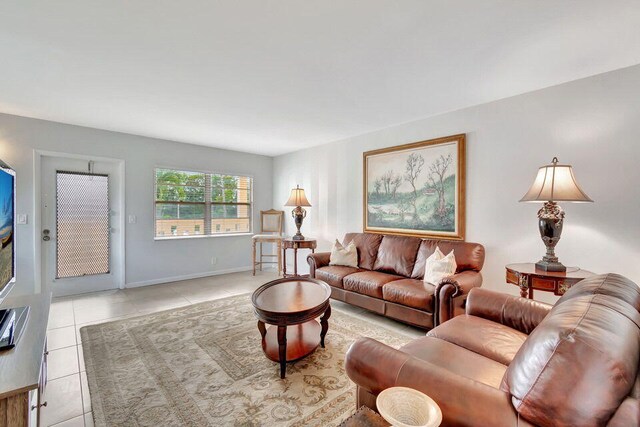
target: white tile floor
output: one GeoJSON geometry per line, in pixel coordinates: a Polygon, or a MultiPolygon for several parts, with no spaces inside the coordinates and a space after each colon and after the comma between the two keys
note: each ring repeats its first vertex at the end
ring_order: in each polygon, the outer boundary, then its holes
{"type": "MultiPolygon", "coordinates": [[[[48,361],[48,382],[45,399],[49,403],[42,411],[42,426],[70,427],[93,426],[90,401],[79,330],[83,326],[170,309],[219,298],[251,292],[264,283],[277,277],[275,272],[259,272],[254,278],[250,273],[238,273],[137,288],[101,292],[54,299],[50,313],[48,337],[49,356],[48,361]]],[[[341,309],[355,315],[414,336],[425,335],[422,331],[338,301],[332,301],[332,307],[341,309]]]]}

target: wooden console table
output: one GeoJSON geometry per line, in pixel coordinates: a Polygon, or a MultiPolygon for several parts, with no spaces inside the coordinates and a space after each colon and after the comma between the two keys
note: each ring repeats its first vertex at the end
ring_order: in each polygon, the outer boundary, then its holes
{"type": "Polygon", "coordinates": [[[315,239],[295,240],[287,238],[282,241],[283,251],[283,277],[293,277],[298,276],[297,265],[297,253],[298,249],[310,249],[313,254],[317,246],[317,242],[315,239]],[[287,274],[286,253],[287,249],[293,249],[294,253],[294,270],[293,274],[287,274]]]}
{"type": "Polygon", "coordinates": [[[584,279],[594,275],[592,272],[575,267],[567,267],[567,272],[554,272],[541,270],[536,268],[534,263],[519,263],[506,265],[506,282],[520,287],[520,297],[533,299],[533,291],[536,290],[551,292],[558,296],[562,296],[571,286],[584,279]]]}

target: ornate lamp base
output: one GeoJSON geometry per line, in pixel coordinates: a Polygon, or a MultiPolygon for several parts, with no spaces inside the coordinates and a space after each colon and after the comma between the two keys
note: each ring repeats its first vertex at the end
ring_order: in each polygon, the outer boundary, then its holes
{"type": "Polygon", "coordinates": [[[560,239],[563,226],[564,212],[561,207],[554,202],[549,201],[544,203],[543,207],[538,212],[540,235],[546,247],[546,253],[542,260],[539,261],[535,264],[536,268],[545,271],[549,271],[562,272],[566,271],[566,267],[560,262],[555,254],[554,248],[560,239]]]}
{"type": "Polygon", "coordinates": [[[301,234],[300,229],[302,225],[303,220],[306,216],[306,211],[302,207],[298,206],[292,210],[292,217],[294,218],[294,222],[297,228],[297,232],[292,238],[292,240],[297,241],[305,240],[305,237],[301,234]]]}
{"type": "Polygon", "coordinates": [[[566,268],[562,263],[558,262],[551,262],[545,261],[544,259],[539,261],[535,264],[536,269],[553,272],[565,272],[566,268]]]}

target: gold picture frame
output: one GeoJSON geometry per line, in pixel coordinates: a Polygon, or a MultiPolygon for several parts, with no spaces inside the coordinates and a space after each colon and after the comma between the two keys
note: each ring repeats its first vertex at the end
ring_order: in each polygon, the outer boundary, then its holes
{"type": "Polygon", "coordinates": [[[466,140],[465,133],[429,140],[369,151],[363,153],[363,216],[364,232],[413,236],[428,238],[455,240],[465,240],[465,204],[466,140]]]}

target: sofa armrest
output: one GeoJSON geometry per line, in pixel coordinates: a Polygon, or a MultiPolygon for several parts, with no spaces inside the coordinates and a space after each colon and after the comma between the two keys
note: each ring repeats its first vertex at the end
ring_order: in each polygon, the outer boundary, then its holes
{"type": "Polygon", "coordinates": [[[466,307],[466,314],[484,318],[510,327],[526,334],[530,334],[544,318],[551,309],[552,305],[506,294],[482,289],[473,289],[468,295],[466,307]]]}
{"type": "Polygon", "coordinates": [[[483,278],[481,273],[477,271],[473,270],[465,270],[467,271],[462,271],[451,276],[448,279],[456,281],[460,288],[462,294],[466,295],[473,289],[482,285],[483,278]]]}
{"type": "Polygon", "coordinates": [[[608,423],[606,427],[615,427],[636,426],[640,425],[640,400],[632,397],[627,397],[620,405],[608,423]]]}
{"type": "Polygon", "coordinates": [[[318,253],[312,253],[307,256],[307,261],[309,265],[310,271],[310,277],[315,278],[315,270],[318,268],[329,265],[330,259],[330,252],[320,252],[318,253]]]}
{"type": "MultiPolygon", "coordinates": [[[[467,270],[458,273],[444,279],[436,285],[434,293],[434,327],[454,317],[455,313],[454,298],[460,299],[459,297],[465,299],[469,291],[474,288],[481,286],[482,282],[482,277],[481,273],[477,271],[467,270]]],[[[459,301],[459,305],[463,305],[464,301],[459,301]]],[[[463,309],[458,309],[459,315],[463,309]]]]}
{"type": "Polygon", "coordinates": [[[434,293],[434,327],[450,319],[454,316],[454,309],[453,298],[454,298],[462,294],[462,291],[456,280],[450,278],[446,278],[437,284],[434,293]]]}
{"type": "MultiPolygon", "coordinates": [[[[476,426],[518,426],[518,416],[511,402],[510,395],[504,391],[453,373],[443,368],[400,351],[369,338],[360,338],[351,346],[346,356],[345,366],[347,374],[358,386],[375,396],[388,387],[399,386],[410,387],[426,394],[439,404],[443,414],[443,425],[476,426]]],[[[521,427],[529,424],[520,420],[521,427]]]]}

